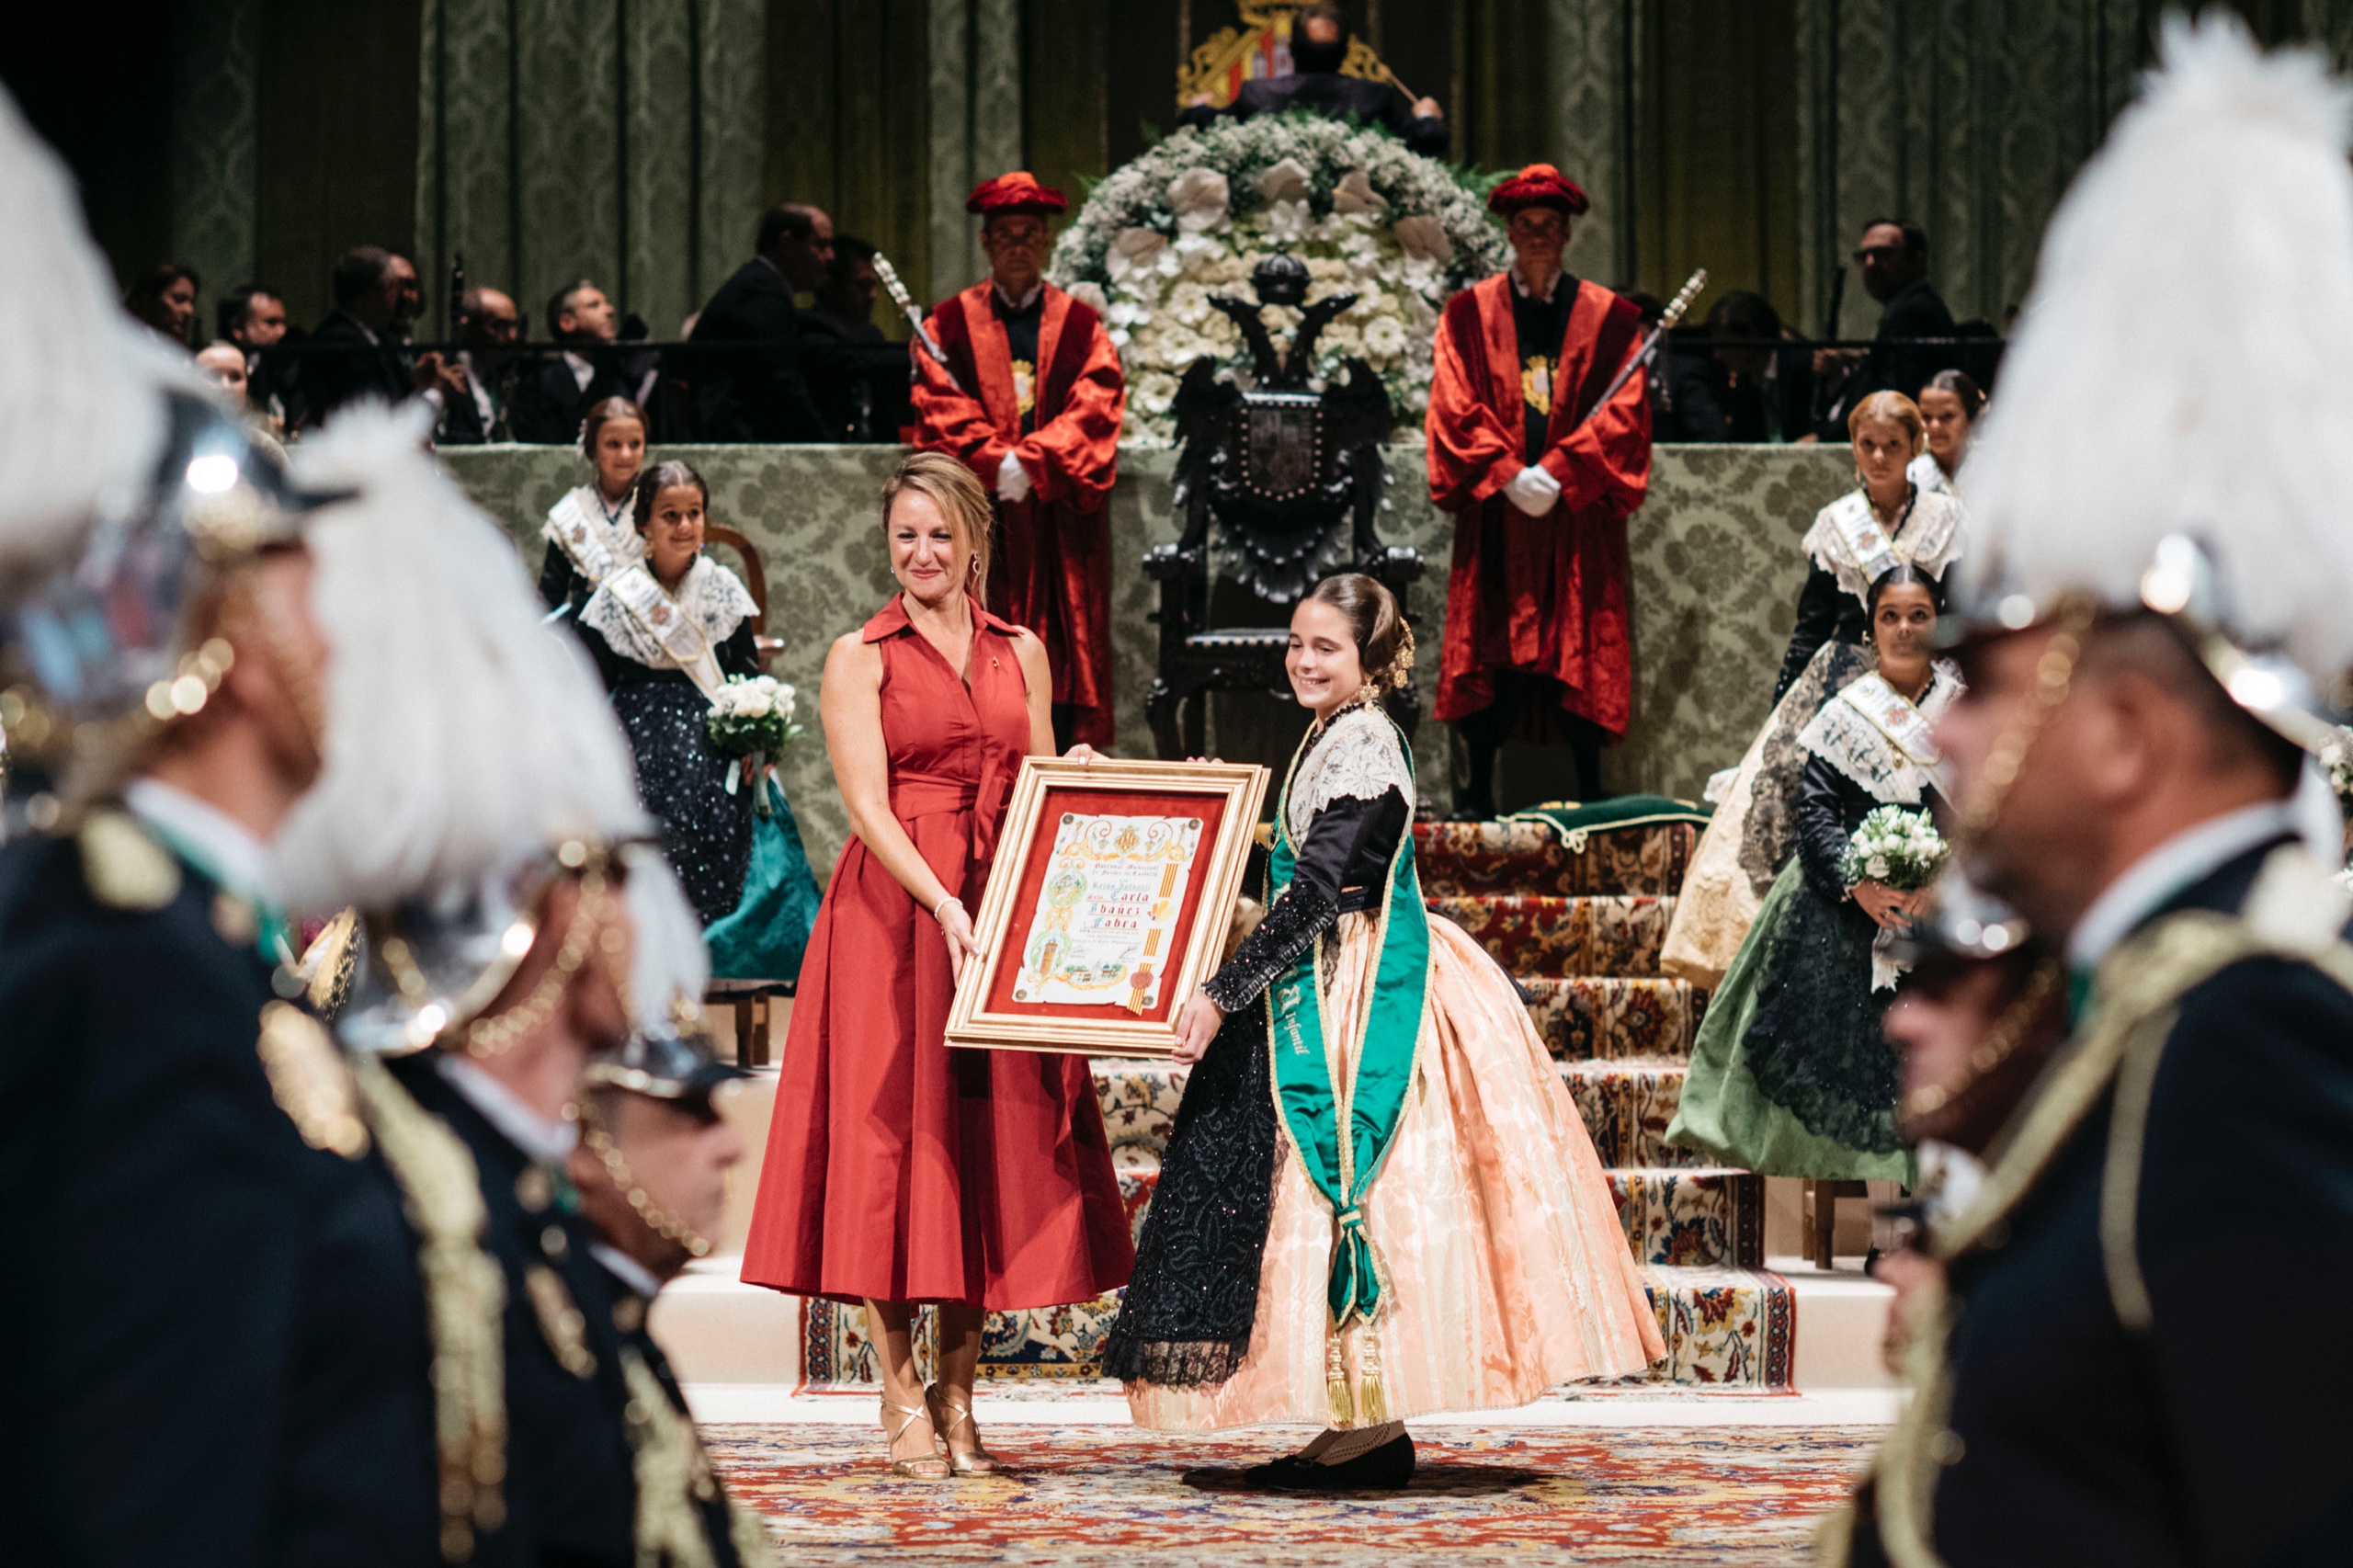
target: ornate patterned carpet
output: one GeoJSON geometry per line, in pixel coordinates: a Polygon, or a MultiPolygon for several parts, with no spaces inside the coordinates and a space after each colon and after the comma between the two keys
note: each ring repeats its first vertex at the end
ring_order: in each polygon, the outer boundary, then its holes
{"type": "MultiPolygon", "coordinates": [[[[1658,950],[1697,834],[1688,823],[1654,824],[1563,835],[1550,823],[1522,820],[1473,824],[1426,824],[1415,827],[1417,862],[1429,907],[1461,925],[1518,980],[1608,1170],[1630,1245],[1644,1269],[1668,1356],[1634,1381],[1699,1388],[1787,1391],[1794,1355],[1794,1301],[1786,1281],[1763,1269],[1763,1180],[1746,1172],[1706,1167],[1665,1142],[1706,996],[1658,973],[1658,950]]],[[[1093,1071],[1131,1222],[1141,1229],[1182,1090],[1183,1071],[1163,1062],[1097,1060],[1093,1071]]],[[[983,1376],[1000,1381],[1091,1381],[1099,1375],[1096,1351],[1119,1308],[1116,1294],[1087,1303],[991,1315],[983,1345],[983,1376]]],[[[861,1310],[812,1301],[803,1318],[802,1366],[810,1387],[870,1386],[877,1375],[861,1310]]]]}
{"type": "Polygon", "coordinates": [[[1438,1558],[1454,1565],[1590,1564],[1775,1565],[1802,1563],[1820,1517],[1838,1506],[1880,1434],[1857,1427],[1700,1427],[1623,1435],[1584,1429],[1442,1428],[1415,1436],[1423,1468],[1405,1492],[1328,1498],[1262,1494],[1237,1488],[1238,1471],[1283,1450],[1272,1433],[1171,1443],[1115,1426],[999,1428],[988,1441],[1011,1471],[995,1480],[931,1483],[892,1479],[879,1460],[879,1434],[863,1426],[718,1426],[706,1431],[729,1487],[765,1517],[788,1562],[797,1564],[1270,1564],[1335,1568],[1438,1558]]]}

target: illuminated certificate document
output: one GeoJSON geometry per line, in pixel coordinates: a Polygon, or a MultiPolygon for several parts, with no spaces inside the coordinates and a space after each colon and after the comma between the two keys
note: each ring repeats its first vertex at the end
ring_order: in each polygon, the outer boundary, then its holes
{"type": "Polygon", "coordinates": [[[1044,880],[1022,948],[1012,995],[1018,1002],[1119,1006],[1139,1015],[1156,1006],[1204,821],[1199,817],[1066,814],[1061,817],[1044,880]]]}

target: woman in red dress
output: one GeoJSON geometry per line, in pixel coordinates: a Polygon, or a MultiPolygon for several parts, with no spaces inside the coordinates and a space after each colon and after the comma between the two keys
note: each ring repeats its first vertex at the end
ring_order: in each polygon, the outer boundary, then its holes
{"type": "Polygon", "coordinates": [[[828,748],[854,831],[828,885],[801,970],[743,1272],[747,1282],[864,1305],[883,1373],[883,1418],[894,1471],[926,1479],[993,1471],[970,1415],[984,1312],[1086,1301],[1127,1283],[1133,1250],[1087,1062],[1074,1055],[949,1050],[942,1040],[957,971],[976,950],[966,899],[978,901],[1022,756],[1052,754],[1050,670],[1040,639],[987,613],[972,594],[986,580],[991,501],[967,466],[940,453],[907,457],[882,493],[891,569],[902,590],[864,628],[832,645],[820,703],[828,748]],[[909,1329],[914,1303],[937,1304],[939,1383],[926,1392],[915,1372],[909,1329]]]}

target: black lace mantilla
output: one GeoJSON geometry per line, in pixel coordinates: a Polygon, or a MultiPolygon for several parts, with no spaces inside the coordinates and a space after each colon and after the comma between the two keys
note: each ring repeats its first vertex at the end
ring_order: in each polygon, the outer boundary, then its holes
{"type": "Polygon", "coordinates": [[[1804,878],[1763,940],[1757,991],[1760,999],[1742,1043],[1757,1088],[1796,1116],[1810,1131],[1863,1153],[1893,1153],[1904,1147],[1894,1126],[1899,1056],[1881,1033],[1882,1017],[1893,992],[1872,990],[1871,944],[1878,928],[1866,913],[1843,894],[1835,900],[1804,878]]]}
{"type": "Polygon", "coordinates": [[[1256,927],[1240,944],[1233,956],[1203,985],[1203,990],[1229,1018],[1252,1007],[1274,979],[1290,970],[1338,919],[1338,902],[1295,881],[1275,901],[1256,927]]]}
{"type": "Polygon", "coordinates": [[[1278,1127],[1268,1088],[1265,1012],[1247,1005],[1229,1016],[1188,1080],[1119,1315],[1105,1344],[1106,1374],[1121,1381],[1183,1386],[1223,1383],[1248,1353],[1257,1301],[1261,1261],[1270,1217],[1278,1127]]]}

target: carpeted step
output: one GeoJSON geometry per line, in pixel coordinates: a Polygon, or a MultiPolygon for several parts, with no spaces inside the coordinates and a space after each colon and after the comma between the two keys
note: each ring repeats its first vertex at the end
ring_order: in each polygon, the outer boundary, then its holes
{"type": "Polygon", "coordinates": [[[1529,1013],[1552,1054],[1567,1059],[1688,1059],[1704,1008],[1707,995],[1683,981],[1650,978],[1574,976],[1522,978],[1519,983],[1530,997],[1529,1013]]]}
{"type": "Polygon", "coordinates": [[[1796,1324],[1794,1291],[1783,1277],[1759,1268],[1653,1267],[1643,1268],[1667,1354],[1646,1373],[1622,1381],[1631,1383],[1745,1389],[1760,1392],[1786,1392],[1793,1389],[1796,1324]]]}
{"type": "Polygon", "coordinates": [[[1675,822],[1593,830],[1572,844],[1549,824],[1534,821],[1416,824],[1414,828],[1416,869],[1426,898],[1479,895],[1674,895],[1680,888],[1699,831],[1691,823],[1675,822]]]}
{"type": "Polygon", "coordinates": [[[1745,1171],[1717,1167],[1661,1167],[1646,1169],[1613,1169],[1606,1173],[1629,1241],[1638,1263],[1698,1267],[1755,1267],[1764,1258],[1764,1178],[1745,1171]]]}
{"type": "Polygon", "coordinates": [[[1518,976],[1657,977],[1659,955],[1675,902],[1672,897],[1643,895],[1453,895],[1426,899],[1429,911],[1450,919],[1481,944],[1508,971],[1518,976]]]}
{"type": "MultiPolygon", "coordinates": [[[[1620,1382],[1783,1392],[1790,1388],[1794,1358],[1794,1298],[1786,1279],[1760,1269],[1649,1265],[1642,1270],[1668,1353],[1647,1371],[1620,1382]]],[[[1119,1308],[1116,1292],[1087,1303],[990,1314],[984,1331],[979,1377],[989,1382],[1093,1381],[1101,1378],[1100,1347],[1119,1308]]],[[[813,1299],[803,1318],[803,1386],[814,1392],[878,1389],[879,1370],[862,1308],[813,1299]]],[[[917,1363],[926,1381],[933,1374],[931,1312],[926,1308],[916,1328],[917,1363]]]]}
{"type": "Polygon", "coordinates": [[[1704,1164],[1703,1155],[1666,1143],[1665,1133],[1677,1109],[1688,1069],[1682,1062],[1611,1060],[1568,1061],[1558,1064],[1605,1167],[1682,1167],[1704,1164]]]}

